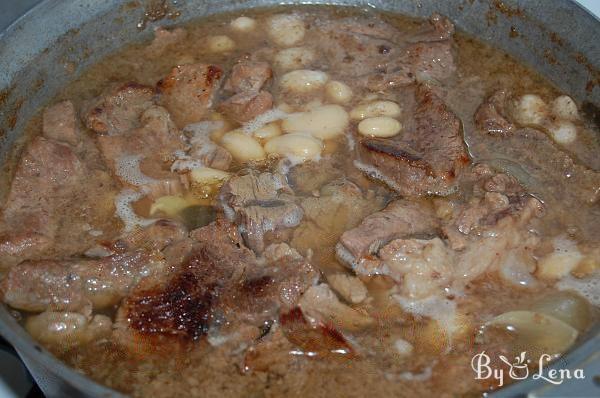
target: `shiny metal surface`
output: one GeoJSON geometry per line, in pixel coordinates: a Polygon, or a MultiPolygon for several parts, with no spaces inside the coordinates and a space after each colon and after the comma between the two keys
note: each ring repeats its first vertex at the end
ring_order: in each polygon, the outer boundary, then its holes
{"type": "MultiPolygon", "coordinates": [[[[13,17],[0,11],[0,164],[4,164],[18,150],[18,141],[28,117],[53,96],[60,87],[92,63],[129,42],[149,37],[153,26],[176,24],[196,17],[240,9],[286,3],[322,3],[373,8],[427,18],[434,11],[450,16],[459,28],[506,51],[531,66],[578,100],[599,106],[600,100],[600,21],[571,0],[555,0],[542,2],[531,0],[448,0],[444,1],[344,0],[287,1],[265,0],[192,0],[164,1],[171,12],[180,14],[178,18],[148,22],[143,30],[138,28],[148,7],[156,6],[162,1],[150,0],[131,2],[112,0],[28,0],[16,2],[0,0],[1,6],[21,7],[24,13],[33,3],[40,3],[6,29],[2,29],[13,17]],[[70,72],[66,65],[75,65],[75,73],[70,72]]],[[[119,397],[123,396],[93,382],[59,362],[31,339],[4,307],[0,306],[0,333],[14,345],[48,397],[119,397]]],[[[596,327],[582,344],[565,356],[561,363],[571,367],[586,366],[586,380],[553,387],[542,381],[527,380],[495,393],[498,397],[600,396],[600,386],[594,384],[594,376],[600,375],[600,327],[596,327]]]]}

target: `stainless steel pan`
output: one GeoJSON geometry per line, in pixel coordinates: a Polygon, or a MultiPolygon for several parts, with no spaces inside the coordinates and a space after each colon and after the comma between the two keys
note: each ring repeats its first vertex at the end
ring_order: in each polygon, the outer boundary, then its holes
{"type": "MultiPolygon", "coordinates": [[[[228,11],[285,3],[307,3],[302,1],[250,0],[144,0],[130,1],[108,0],[0,0],[0,165],[6,165],[13,156],[17,156],[21,136],[29,115],[42,106],[64,85],[86,67],[126,43],[149,37],[152,25],[181,23],[192,18],[228,11]],[[6,28],[12,14],[21,18],[6,28]],[[75,72],[70,71],[66,64],[75,65],[75,72]]],[[[544,2],[532,0],[403,0],[312,0],[308,3],[324,3],[373,8],[427,18],[432,12],[439,12],[451,18],[459,28],[508,52],[529,65],[584,104],[584,109],[598,120],[598,106],[600,102],[600,21],[570,0],[549,0],[544,2]]],[[[0,306],[0,332],[18,351],[43,391],[50,397],[119,397],[123,395],[95,383],[61,363],[31,339],[4,307],[0,306]]],[[[502,397],[575,396],[600,396],[600,325],[596,325],[581,344],[560,361],[560,367],[585,368],[586,379],[554,387],[540,380],[529,380],[515,384],[495,394],[502,397]]],[[[5,191],[6,179],[11,171],[3,168],[5,176],[0,178],[0,202],[5,191]]]]}

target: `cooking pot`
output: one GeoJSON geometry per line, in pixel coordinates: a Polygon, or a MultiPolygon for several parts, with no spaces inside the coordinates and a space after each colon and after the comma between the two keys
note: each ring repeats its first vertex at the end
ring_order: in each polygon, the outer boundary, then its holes
{"type": "MultiPolygon", "coordinates": [[[[28,118],[54,96],[58,90],[88,66],[125,44],[151,37],[152,26],[180,24],[193,18],[222,12],[289,3],[332,4],[370,8],[422,17],[438,12],[449,17],[458,28],[509,53],[530,66],[582,103],[584,111],[599,124],[600,84],[600,21],[570,0],[537,1],[533,0],[403,0],[312,0],[308,1],[242,0],[24,0],[16,1],[0,0],[0,139],[0,200],[4,199],[11,171],[6,167],[19,152],[28,118]],[[21,17],[8,27],[10,15],[21,17]]],[[[0,306],[0,334],[14,346],[44,393],[49,397],[119,397],[123,395],[94,382],[60,362],[34,341],[19,325],[7,308],[0,306]]],[[[596,325],[574,348],[552,367],[584,370],[585,379],[566,381],[560,385],[554,385],[541,379],[529,379],[512,385],[493,394],[498,397],[587,396],[600,396],[600,325],[596,325]]]]}

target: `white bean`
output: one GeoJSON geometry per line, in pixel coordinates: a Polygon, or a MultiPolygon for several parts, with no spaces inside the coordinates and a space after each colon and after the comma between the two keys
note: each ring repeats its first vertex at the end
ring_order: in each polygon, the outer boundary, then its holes
{"type": "Polygon", "coordinates": [[[52,344],[67,347],[86,343],[102,336],[110,334],[112,326],[112,322],[107,316],[101,315],[96,315],[90,320],[85,316],[79,313],[63,312],[45,312],[38,315],[32,316],[28,318],[25,324],[26,330],[37,340],[46,344],[52,344]]]}
{"type": "Polygon", "coordinates": [[[532,94],[522,95],[520,99],[516,101],[514,111],[514,117],[520,124],[531,125],[540,125],[548,113],[547,104],[537,95],[532,94]]]}
{"type": "Polygon", "coordinates": [[[328,76],[325,72],[301,69],[289,72],[281,76],[280,85],[284,90],[286,90],[298,93],[307,93],[320,88],[326,84],[328,80],[328,76]]]}
{"type": "Polygon", "coordinates": [[[240,131],[235,130],[225,134],[222,138],[221,142],[222,146],[230,152],[234,159],[240,162],[245,162],[253,160],[260,160],[265,159],[266,155],[261,145],[252,137],[247,135],[240,131]]]}
{"type": "Polygon", "coordinates": [[[385,116],[380,116],[378,117],[368,118],[361,121],[358,126],[359,133],[364,136],[377,137],[391,137],[396,135],[401,132],[402,127],[401,123],[395,119],[385,116]]]}
{"type": "Polygon", "coordinates": [[[401,108],[394,101],[376,101],[364,104],[361,104],[352,109],[350,113],[350,117],[354,120],[362,120],[366,118],[376,117],[380,116],[395,117],[399,117],[401,113],[401,108]]]}
{"type": "Polygon", "coordinates": [[[191,205],[187,200],[179,196],[168,195],[160,197],[153,202],[150,208],[150,215],[153,216],[159,212],[161,212],[171,217],[175,216],[183,210],[191,205]]]}
{"type": "Polygon", "coordinates": [[[285,14],[273,16],[268,23],[268,32],[271,39],[279,46],[288,47],[292,46],[302,41],[305,35],[305,28],[303,20],[299,17],[294,15],[288,15],[285,14]]]}
{"type": "Polygon", "coordinates": [[[560,144],[568,144],[574,142],[577,137],[577,130],[576,126],[572,123],[568,121],[563,121],[549,127],[549,130],[554,141],[560,144]]]}
{"type": "Polygon", "coordinates": [[[235,43],[232,39],[227,36],[223,35],[218,35],[214,36],[210,36],[207,40],[208,48],[211,52],[227,52],[232,51],[235,47],[235,43]]]}
{"type": "Polygon", "coordinates": [[[273,138],[266,143],[265,148],[266,152],[270,154],[276,154],[289,157],[293,160],[299,160],[304,161],[310,159],[315,159],[319,157],[323,148],[323,145],[321,141],[311,136],[297,133],[293,134],[287,134],[273,138]]]}
{"type": "Polygon", "coordinates": [[[282,126],[283,130],[290,133],[308,133],[317,138],[324,140],[343,134],[349,123],[349,117],[346,111],[340,105],[324,105],[324,106],[305,112],[293,114],[289,116],[283,121],[282,126]]]}
{"type": "Polygon", "coordinates": [[[342,104],[347,103],[351,99],[353,94],[351,88],[343,82],[337,81],[331,81],[327,83],[325,88],[327,96],[331,101],[342,104]]]}
{"type": "Polygon", "coordinates": [[[316,58],[315,52],[311,49],[304,47],[291,47],[293,48],[282,49],[275,55],[274,62],[277,67],[286,70],[301,69],[311,64],[316,58]]]}
{"type": "Polygon", "coordinates": [[[256,21],[253,19],[248,17],[242,16],[237,18],[230,23],[231,28],[235,31],[240,32],[249,32],[254,30],[256,26],[256,21]]]}
{"type": "Polygon", "coordinates": [[[577,106],[571,97],[563,95],[556,98],[552,103],[552,111],[558,118],[571,121],[576,120],[579,118],[577,106]]]}
{"type": "Polygon", "coordinates": [[[277,136],[281,135],[282,132],[280,126],[276,123],[270,123],[255,131],[254,130],[253,136],[258,139],[263,140],[267,140],[277,136]]]}
{"type": "Polygon", "coordinates": [[[230,176],[230,173],[220,170],[207,167],[199,167],[191,170],[190,175],[191,180],[195,182],[200,184],[209,185],[217,183],[228,180],[230,176]]]}

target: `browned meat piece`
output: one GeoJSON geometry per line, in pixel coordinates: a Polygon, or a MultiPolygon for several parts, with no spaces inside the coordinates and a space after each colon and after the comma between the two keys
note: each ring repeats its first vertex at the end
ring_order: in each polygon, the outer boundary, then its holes
{"type": "Polygon", "coordinates": [[[202,163],[209,167],[220,170],[228,170],[230,166],[233,159],[231,154],[224,148],[218,145],[214,145],[213,149],[209,151],[204,152],[200,159],[202,163]]]}
{"type": "Polygon", "coordinates": [[[356,24],[352,18],[333,21],[328,20],[316,26],[322,34],[321,39],[316,45],[319,53],[330,65],[336,65],[336,72],[343,76],[367,76],[384,69],[388,63],[400,53],[397,47],[394,43],[400,34],[398,30],[376,18],[369,24],[356,24]]]}
{"type": "Polygon", "coordinates": [[[36,137],[27,147],[18,166],[2,213],[3,229],[0,233],[0,255],[3,265],[37,257],[52,245],[59,222],[54,213],[70,200],[74,189],[86,176],[85,170],[79,159],[68,146],[56,142],[42,137],[36,137]]]}
{"type": "Polygon", "coordinates": [[[469,162],[469,158],[463,138],[460,120],[444,103],[441,99],[428,88],[421,85],[416,90],[417,105],[414,118],[414,128],[409,127],[402,135],[390,139],[368,138],[361,140],[359,149],[360,161],[357,165],[372,177],[384,181],[393,189],[404,195],[415,196],[430,194],[447,195],[455,190],[457,177],[469,162]]]}
{"type": "Polygon", "coordinates": [[[331,181],[343,177],[344,173],[342,167],[341,162],[337,162],[333,157],[327,157],[317,161],[305,162],[293,167],[288,174],[288,180],[294,191],[305,194],[309,194],[316,190],[320,189],[322,186],[331,181]]]}
{"type": "Polygon", "coordinates": [[[135,250],[142,249],[149,251],[156,250],[161,250],[175,242],[185,239],[188,233],[185,227],[176,221],[163,219],[165,220],[159,220],[144,228],[140,228],[110,243],[108,247],[115,252],[122,253],[135,250]]]}
{"type": "Polygon", "coordinates": [[[353,270],[360,275],[385,275],[391,277],[398,286],[398,294],[405,300],[422,299],[444,295],[444,288],[461,289],[470,281],[488,271],[501,271],[505,261],[509,261],[510,266],[519,261],[516,253],[528,253],[533,262],[532,249],[540,242],[536,232],[531,231],[530,221],[543,214],[541,202],[526,193],[512,177],[495,172],[487,165],[477,165],[464,177],[465,189],[462,196],[436,200],[436,216],[441,218],[433,221],[442,228],[429,231],[434,236],[404,236],[393,240],[353,263],[353,270]]]}
{"type": "Polygon", "coordinates": [[[452,48],[453,42],[454,26],[449,19],[438,14],[433,14],[429,20],[430,24],[422,31],[409,38],[410,44],[403,49],[403,53],[394,61],[390,63],[382,78],[382,83],[388,81],[388,85],[402,85],[407,78],[399,81],[394,77],[399,73],[394,71],[399,68],[402,72],[399,77],[409,76],[419,81],[437,80],[442,81],[452,76],[456,70],[452,48]],[[407,69],[410,73],[406,74],[407,69]]]}
{"type": "MultiPolygon", "coordinates": [[[[205,166],[221,170],[228,170],[232,160],[231,154],[224,148],[215,144],[211,138],[211,134],[217,130],[223,128],[224,123],[220,121],[206,121],[195,124],[188,125],[184,131],[191,134],[190,142],[191,146],[189,153],[189,159],[186,159],[205,166]]],[[[174,169],[186,169],[190,163],[185,161],[174,165],[174,169]]]]}
{"type": "Polygon", "coordinates": [[[157,87],[161,94],[161,102],[167,109],[172,116],[175,123],[180,129],[189,124],[201,121],[212,105],[213,98],[221,80],[222,74],[221,68],[217,66],[198,63],[194,64],[181,65],[174,68],[169,75],[158,82],[157,87]]]}
{"type": "Polygon", "coordinates": [[[167,49],[169,47],[184,39],[187,35],[187,30],[180,28],[176,28],[172,30],[169,30],[162,27],[158,27],[153,31],[155,36],[151,44],[146,47],[145,52],[149,58],[157,58],[161,56],[167,49]]]}
{"type": "MultiPolygon", "coordinates": [[[[116,135],[102,135],[97,137],[98,146],[109,168],[115,173],[119,166],[119,162],[125,157],[134,155],[146,160],[146,163],[163,164],[173,158],[173,152],[185,149],[184,137],[174,126],[167,111],[163,108],[158,106],[151,106],[142,113],[140,120],[144,127],[129,130],[126,134],[116,135]]],[[[153,177],[163,177],[161,176],[149,176],[153,177]]]]}
{"type": "Polygon", "coordinates": [[[440,81],[444,80],[452,76],[456,70],[454,63],[454,57],[452,53],[452,43],[448,41],[440,42],[423,42],[417,43],[408,47],[404,56],[398,61],[401,63],[406,63],[408,67],[415,76],[418,81],[427,81],[432,79],[440,81]]]}
{"type": "Polygon", "coordinates": [[[233,67],[231,75],[224,88],[229,91],[234,91],[234,95],[220,104],[219,109],[228,116],[239,123],[243,123],[251,120],[263,113],[272,108],[273,102],[273,97],[269,92],[260,90],[272,76],[272,71],[269,65],[265,62],[243,61],[233,67]]]}
{"type": "MultiPolygon", "coordinates": [[[[600,172],[584,164],[582,159],[587,156],[584,149],[581,157],[568,153],[554,142],[546,133],[540,130],[511,124],[511,120],[506,118],[508,110],[502,108],[502,93],[497,93],[479,107],[475,120],[482,134],[469,148],[475,157],[488,160],[491,164],[514,175],[527,191],[544,202],[546,206],[545,224],[566,225],[576,225],[584,237],[600,235],[600,225],[585,215],[587,211],[575,212],[565,212],[559,209],[570,208],[587,209],[592,212],[600,201],[600,172]],[[499,127],[504,133],[498,134],[489,130],[490,125],[494,128],[499,127]]],[[[554,230],[555,235],[563,230],[554,230]]]]}
{"type": "Polygon", "coordinates": [[[129,83],[120,87],[114,88],[109,90],[96,100],[92,102],[84,113],[84,120],[87,127],[95,132],[99,134],[116,135],[122,134],[132,129],[140,126],[140,117],[145,110],[153,105],[154,90],[150,87],[141,85],[136,83],[129,83]]]}
{"type": "Polygon", "coordinates": [[[63,101],[45,109],[43,115],[43,134],[46,138],[64,142],[74,146],[78,144],[79,140],[79,133],[76,124],[75,108],[71,101],[63,101]]]}
{"type": "Polygon", "coordinates": [[[509,121],[506,115],[506,109],[507,93],[504,91],[498,91],[487,99],[485,102],[480,105],[475,114],[475,123],[478,128],[492,135],[506,135],[511,133],[514,131],[515,127],[513,123],[509,121]]]}
{"type": "Polygon", "coordinates": [[[424,235],[436,233],[439,226],[431,206],[424,202],[418,201],[414,202],[402,200],[398,200],[391,203],[383,210],[366,217],[358,227],[347,231],[342,235],[336,249],[339,258],[345,262],[351,264],[364,257],[377,252],[379,248],[391,240],[402,237],[409,237],[415,235],[424,235]]]}
{"type": "Polygon", "coordinates": [[[273,75],[270,65],[264,62],[243,61],[233,66],[230,78],[225,84],[224,89],[235,93],[252,92],[257,92],[261,90],[265,84],[273,75]]]}
{"type": "Polygon", "coordinates": [[[246,175],[233,177],[222,188],[220,194],[220,200],[227,216],[230,220],[240,226],[240,231],[248,247],[258,253],[262,253],[268,242],[278,240],[277,235],[300,224],[304,211],[294,202],[293,192],[287,183],[285,177],[279,174],[250,172],[246,175]]]}
{"type": "Polygon", "coordinates": [[[242,92],[231,97],[220,104],[219,110],[232,119],[240,123],[244,123],[249,121],[261,114],[272,108],[273,104],[273,97],[268,91],[261,91],[259,92],[242,92]]]}
{"type": "Polygon", "coordinates": [[[421,31],[413,34],[404,33],[378,19],[368,24],[355,24],[352,19],[343,19],[317,26],[324,34],[323,39],[317,44],[319,51],[330,65],[337,65],[336,73],[346,76],[363,76],[368,88],[377,91],[399,86],[407,86],[416,80],[444,80],[451,76],[456,70],[452,48],[453,25],[447,18],[434,14],[430,20],[430,25],[421,31]]]}
{"type": "Polygon", "coordinates": [[[336,295],[331,289],[328,284],[324,283],[323,284],[312,286],[303,294],[298,304],[308,321],[316,325],[321,324],[334,326],[336,329],[346,331],[356,331],[367,328],[374,323],[373,318],[363,312],[353,308],[341,302],[336,295]]]}
{"type": "Polygon", "coordinates": [[[123,303],[118,314],[117,326],[120,339],[125,345],[155,343],[172,336],[182,341],[194,340],[206,334],[210,328],[237,322],[261,325],[267,320],[276,318],[280,309],[288,309],[295,305],[300,296],[318,277],[318,273],[291,249],[283,247],[270,248],[266,264],[259,264],[253,252],[245,248],[235,225],[218,219],[216,222],[192,232],[191,236],[195,241],[191,252],[180,266],[176,266],[171,274],[145,279],[123,303]]]}
{"type": "Polygon", "coordinates": [[[17,309],[36,312],[51,310],[89,311],[92,307],[101,308],[116,304],[136,284],[143,278],[163,266],[161,261],[144,252],[118,254],[98,259],[51,260],[27,261],[13,267],[0,284],[0,289],[4,302],[17,309]]]}
{"type": "Polygon", "coordinates": [[[431,25],[430,30],[419,38],[419,41],[429,41],[444,40],[451,39],[455,31],[455,28],[452,22],[447,18],[437,13],[433,13],[429,20],[431,25]],[[423,37],[426,33],[427,37],[423,37]]]}
{"type": "Polygon", "coordinates": [[[384,68],[387,64],[399,52],[395,43],[401,33],[392,26],[384,23],[380,20],[375,20],[369,24],[356,24],[353,18],[344,18],[333,21],[329,20],[318,22],[316,28],[322,33],[321,40],[316,44],[319,53],[337,73],[347,77],[367,76],[384,68]]]}

